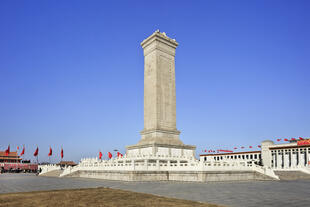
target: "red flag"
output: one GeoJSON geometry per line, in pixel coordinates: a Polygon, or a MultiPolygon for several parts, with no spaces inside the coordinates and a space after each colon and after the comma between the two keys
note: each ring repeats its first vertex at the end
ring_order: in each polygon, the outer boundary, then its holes
{"type": "Polygon", "coordinates": [[[109,151],[108,153],[108,156],[111,160],[112,156],[112,155],[109,151]]]}
{"type": "Polygon", "coordinates": [[[261,148],[261,145],[258,145],[258,148],[261,148]]]}
{"type": "Polygon", "coordinates": [[[10,145],[8,145],[8,147],[5,151],[6,156],[8,156],[10,153],[10,145]]]}
{"type": "Polygon", "coordinates": [[[38,156],[38,155],[39,150],[37,146],[35,153],[34,151],[34,155],[35,157],[38,156]]]}
{"type": "Polygon", "coordinates": [[[62,149],[61,147],[61,160],[64,156],[63,147],[62,149]]]}
{"type": "Polygon", "coordinates": [[[299,137],[299,140],[305,140],[301,137],[299,137]]]}
{"type": "Polygon", "coordinates": [[[277,139],[278,142],[282,140],[281,139],[277,139]]]}
{"type": "Polygon", "coordinates": [[[20,156],[24,155],[25,151],[25,147],[23,145],[23,149],[20,155],[20,156]]]}
{"type": "Polygon", "coordinates": [[[284,141],[289,141],[289,140],[285,138],[284,141]]]}
{"type": "Polygon", "coordinates": [[[19,150],[19,146],[17,146],[17,150],[19,150]]]}
{"type": "Polygon", "coordinates": [[[123,155],[119,152],[117,152],[117,157],[123,157],[123,155]]]}
{"type": "Polygon", "coordinates": [[[99,159],[102,159],[102,154],[100,150],[99,153],[99,159]]]}
{"type": "Polygon", "coordinates": [[[291,140],[297,140],[295,138],[291,138],[291,140]]]}
{"type": "Polygon", "coordinates": [[[252,146],[249,146],[249,148],[252,148],[252,146]]]}
{"type": "Polygon", "coordinates": [[[49,152],[48,156],[51,156],[52,154],[52,150],[51,146],[49,152]]]}
{"type": "Polygon", "coordinates": [[[207,150],[204,151],[207,152],[207,150]]]}

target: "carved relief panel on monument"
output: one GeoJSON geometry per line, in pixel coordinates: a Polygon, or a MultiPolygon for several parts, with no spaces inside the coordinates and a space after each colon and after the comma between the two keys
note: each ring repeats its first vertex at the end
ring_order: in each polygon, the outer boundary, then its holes
{"type": "Polygon", "coordinates": [[[145,69],[144,74],[145,72],[144,83],[144,116],[144,128],[146,129],[150,129],[155,128],[156,124],[156,105],[155,107],[156,101],[156,67],[155,69],[156,63],[156,57],[155,53],[152,53],[145,56],[145,69]]]}
{"type": "Polygon", "coordinates": [[[157,110],[158,116],[159,126],[161,129],[174,130],[176,129],[175,104],[175,89],[174,70],[173,59],[167,55],[160,54],[158,57],[158,72],[157,70],[158,77],[157,82],[158,80],[158,99],[157,97],[158,105],[158,112],[157,110]]]}

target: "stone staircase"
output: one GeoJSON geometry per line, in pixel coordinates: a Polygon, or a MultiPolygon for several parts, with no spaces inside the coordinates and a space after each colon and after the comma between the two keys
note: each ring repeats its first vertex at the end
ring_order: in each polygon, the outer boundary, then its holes
{"type": "Polygon", "coordinates": [[[40,176],[55,177],[59,177],[60,175],[63,171],[64,170],[54,170],[41,174],[40,175],[40,176]]]}
{"type": "Polygon", "coordinates": [[[310,180],[310,174],[307,174],[303,172],[299,171],[276,171],[275,169],[274,173],[279,176],[280,180],[306,180],[304,179],[310,180]]]}

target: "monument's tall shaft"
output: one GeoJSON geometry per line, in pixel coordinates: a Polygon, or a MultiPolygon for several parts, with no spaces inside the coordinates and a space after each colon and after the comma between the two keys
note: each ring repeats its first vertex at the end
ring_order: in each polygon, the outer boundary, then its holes
{"type": "Polygon", "coordinates": [[[160,129],[165,130],[176,130],[176,106],[175,83],[175,50],[178,45],[176,41],[170,39],[163,34],[156,32],[154,34],[144,41],[141,44],[144,50],[144,122],[144,130],[160,129]]]}
{"type": "Polygon", "coordinates": [[[175,79],[175,51],[178,44],[176,41],[167,37],[165,33],[161,33],[158,30],[140,44],[144,50],[144,128],[141,133],[143,142],[152,142],[168,144],[182,144],[178,137],[179,133],[176,127],[176,102],[175,79]]]}
{"type": "Polygon", "coordinates": [[[129,156],[146,155],[175,156],[187,156],[194,157],[195,146],[185,145],[183,143],[179,138],[179,132],[176,127],[176,98],[175,75],[175,51],[178,45],[176,41],[167,37],[165,33],[160,33],[158,30],[141,43],[141,45],[144,51],[144,128],[141,132],[141,140],[135,145],[127,146],[127,150],[126,154],[129,156]]]}

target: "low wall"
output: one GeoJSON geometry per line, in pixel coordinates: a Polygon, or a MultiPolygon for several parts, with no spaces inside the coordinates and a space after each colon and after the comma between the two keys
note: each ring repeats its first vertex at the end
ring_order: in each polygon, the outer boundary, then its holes
{"type": "Polygon", "coordinates": [[[57,170],[61,170],[60,166],[55,164],[52,164],[48,165],[39,165],[38,167],[39,171],[41,168],[41,172],[40,175],[53,171],[57,170]]]}
{"type": "Polygon", "coordinates": [[[87,171],[81,170],[83,171],[77,171],[70,174],[66,177],[78,177],[91,178],[111,180],[132,181],[180,181],[199,182],[222,181],[236,181],[259,180],[275,180],[268,176],[262,174],[255,171],[208,171],[201,172],[197,171],[87,171]]]}

